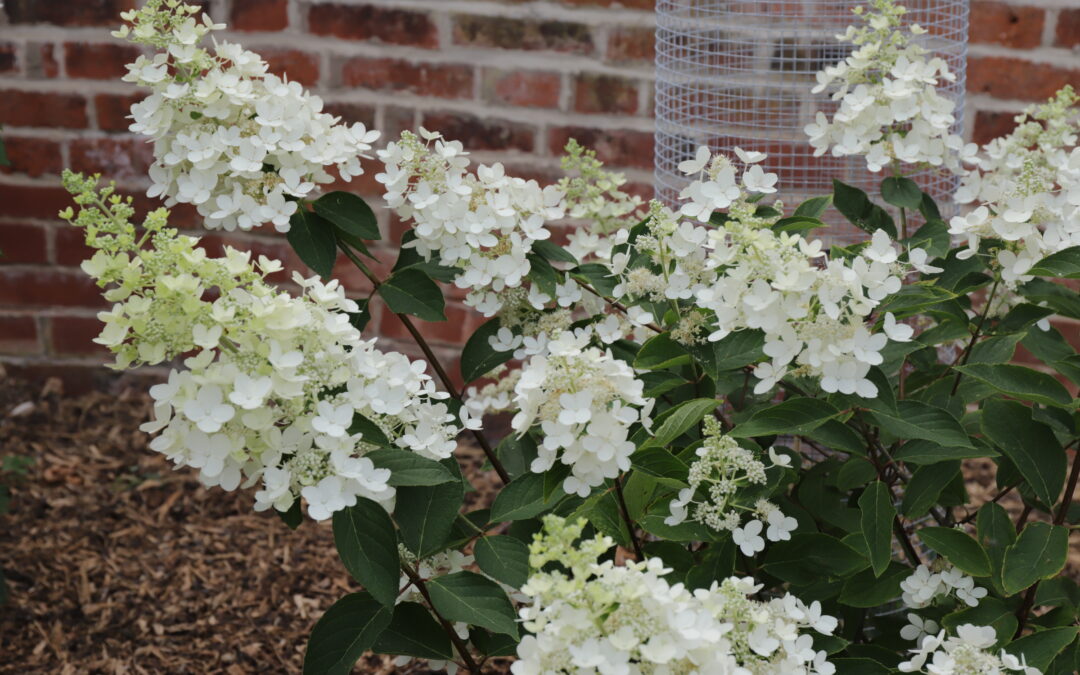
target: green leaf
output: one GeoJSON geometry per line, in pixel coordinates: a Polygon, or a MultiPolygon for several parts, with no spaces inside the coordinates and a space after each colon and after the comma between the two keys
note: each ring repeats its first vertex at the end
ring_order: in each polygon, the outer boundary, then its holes
{"type": "Polygon", "coordinates": [[[546,500],[544,496],[544,488],[545,478],[544,474],[532,473],[526,473],[513,480],[502,489],[496,496],[491,509],[491,516],[492,522],[498,522],[529,519],[538,515],[554,505],[562,495],[558,492],[554,493],[552,499],[546,500]]]}
{"type": "Polygon", "coordinates": [[[346,675],[352,671],[354,665],[363,653],[373,646],[377,637],[391,623],[392,611],[375,600],[368,592],[349,594],[341,598],[324,613],[313,629],[306,648],[303,666],[303,675],[346,675]]]}
{"type": "Polygon", "coordinates": [[[496,582],[474,572],[463,571],[429,580],[427,584],[432,603],[437,612],[449,621],[458,621],[512,636],[516,638],[518,634],[515,610],[505,592],[496,582]]]}
{"type": "Polygon", "coordinates": [[[863,538],[866,543],[871,563],[875,576],[880,576],[888,567],[891,557],[892,526],[896,513],[889,488],[882,481],[875,481],[869,485],[859,498],[858,503],[860,510],[860,522],[863,538]]]}
{"type": "Polygon", "coordinates": [[[884,430],[900,439],[920,439],[932,441],[948,447],[972,447],[969,437],[958,421],[947,410],[915,400],[902,400],[897,402],[897,410],[895,414],[881,410],[873,410],[869,412],[884,430]]]}
{"type": "Polygon", "coordinates": [[[759,361],[765,356],[763,350],[765,338],[763,331],[756,329],[743,329],[732,333],[717,341],[691,347],[691,352],[711,377],[717,380],[722,372],[740,368],[759,361]]]}
{"type": "Polygon", "coordinates": [[[1029,270],[1027,274],[1038,276],[1075,279],[1080,277],[1080,246],[1074,246],[1050,255],[1042,260],[1029,270]]]}
{"type": "Polygon", "coordinates": [[[644,447],[631,455],[630,459],[633,468],[644,473],[657,478],[673,480],[683,483],[687,482],[689,467],[683,462],[666,449],[658,447],[644,447]]]}
{"type": "Polygon", "coordinates": [[[924,465],[928,465],[955,460],[979,457],[979,458],[1000,456],[996,452],[986,447],[945,447],[928,440],[915,439],[907,441],[900,449],[893,454],[894,460],[924,465]]]}
{"type": "Polygon", "coordinates": [[[497,317],[481,325],[467,341],[463,349],[460,360],[460,368],[463,381],[469,383],[483,376],[498,366],[504,364],[512,358],[514,350],[502,351],[496,351],[491,347],[489,339],[495,336],[500,328],[500,321],[497,317]]]}
{"type": "Polygon", "coordinates": [[[840,413],[836,408],[824,400],[805,397],[799,397],[786,400],[758,411],[748,420],[736,426],[729,434],[735,438],[746,438],[781,434],[794,435],[801,435],[809,433],[840,413]]]}
{"type": "Polygon", "coordinates": [[[577,259],[566,249],[548,240],[537,240],[532,243],[532,250],[552,262],[559,262],[568,263],[572,265],[578,265],[577,259]]]}
{"type": "Polygon", "coordinates": [[[437,284],[425,273],[414,267],[409,267],[396,272],[379,287],[379,293],[391,311],[400,314],[410,314],[426,321],[445,321],[444,309],[445,303],[442,293],[437,284]]]}
{"type": "Polygon", "coordinates": [[[642,444],[641,448],[654,447],[666,447],[692,427],[696,426],[702,419],[719,405],[719,400],[702,398],[686,401],[665,412],[663,416],[656,418],[654,436],[642,444]]]}
{"type": "Polygon", "coordinates": [[[506,470],[513,479],[529,473],[531,463],[538,455],[536,443],[528,433],[523,434],[519,437],[516,433],[508,433],[499,443],[494,451],[506,470]]]}
{"type": "Polygon", "coordinates": [[[1011,639],[1019,623],[1014,615],[1015,609],[996,597],[990,596],[982,599],[977,607],[967,607],[962,605],[962,609],[953,612],[942,618],[941,625],[953,632],[959,625],[968,624],[980,626],[990,626],[994,628],[997,636],[998,643],[1004,643],[1011,639]]]}
{"type": "Polygon", "coordinates": [[[275,510],[275,512],[284,523],[288,526],[290,530],[296,530],[303,521],[303,515],[300,500],[295,500],[287,511],[281,511],[275,510]]]}
{"type": "Polygon", "coordinates": [[[824,574],[833,577],[846,577],[866,567],[868,562],[858,551],[830,535],[819,533],[796,533],[790,540],[774,543],[765,554],[764,571],[785,581],[797,584],[808,584],[820,580],[824,574]]]}
{"type": "Polygon", "coordinates": [[[464,492],[462,484],[457,481],[438,485],[428,486],[402,487],[397,489],[395,515],[401,534],[402,539],[410,551],[421,558],[436,552],[446,543],[463,502],[464,492]]]}
{"type": "Polygon", "coordinates": [[[818,218],[793,216],[780,219],[773,225],[771,229],[778,234],[782,233],[797,234],[804,235],[804,233],[820,228],[829,226],[818,218]]]}
{"type": "Polygon", "coordinates": [[[825,195],[808,199],[797,206],[793,213],[794,216],[802,216],[812,218],[820,218],[824,213],[832,202],[832,195],[825,195]]]}
{"type": "Polygon", "coordinates": [[[1062,490],[1067,470],[1067,461],[1065,452],[1048,426],[1033,419],[1031,409],[1018,402],[990,399],[984,403],[981,421],[982,433],[1009,458],[1039,499],[1048,507],[1054,504],[1062,490]]]}
{"type": "Polygon", "coordinates": [[[892,205],[907,209],[918,210],[922,203],[923,193],[916,183],[909,178],[898,176],[892,176],[884,179],[881,183],[880,188],[882,199],[892,205]]]}
{"type": "Polygon", "coordinates": [[[879,229],[883,229],[892,239],[896,239],[897,233],[892,219],[887,212],[872,203],[864,191],[834,179],[833,205],[853,224],[870,234],[879,229]]]}
{"type": "Polygon", "coordinates": [[[456,481],[457,477],[445,466],[439,462],[419,455],[414,452],[395,448],[373,450],[365,455],[378,468],[389,469],[391,473],[388,484],[395,487],[408,486],[433,486],[456,481]]]}
{"type": "Polygon", "coordinates": [[[392,521],[383,507],[369,499],[358,497],[355,505],[333,514],[333,530],[335,545],[345,567],[353,578],[361,584],[377,601],[392,609],[396,600],[400,575],[397,537],[392,521]]]}
{"type": "Polygon", "coordinates": [[[836,420],[830,420],[803,435],[829,448],[857,456],[866,456],[866,442],[850,427],[836,420]]]}
{"type": "Polygon", "coordinates": [[[599,293],[604,296],[609,297],[613,294],[614,289],[618,282],[618,278],[612,275],[610,270],[605,266],[599,263],[584,263],[571,271],[571,276],[576,279],[589,284],[599,293]]]}
{"type": "Polygon", "coordinates": [[[433,660],[451,660],[455,655],[449,637],[427,609],[418,603],[404,601],[395,607],[391,623],[376,639],[373,649],[376,653],[402,655],[433,660]]]}
{"type": "Polygon", "coordinates": [[[643,344],[634,361],[634,367],[641,370],[656,370],[689,363],[690,357],[685,348],[671,338],[670,333],[665,332],[651,337],[643,344]]]}
{"type": "Polygon", "coordinates": [[[901,596],[900,582],[912,574],[911,568],[896,561],[891,561],[882,575],[876,576],[872,568],[866,569],[847,579],[843,585],[838,601],[843,604],[853,607],[864,608],[880,607],[901,596]]]}
{"type": "Polygon", "coordinates": [[[982,577],[991,575],[991,568],[989,558],[981,546],[971,536],[960,530],[944,527],[926,527],[917,531],[920,539],[933,550],[947,559],[962,571],[974,577],[982,577]]]}
{"type": "Polygon", "coordinates": [[[503,634],[496,633],[473,627],[469,632],[469,637],[473,646],[477,648],[480,652],[490,657],[507,656],[515,656],[518,643],[516,638],[503,634]]]}
{"type": "Polygon", "coordinates": [[[964,366],[953,366],[954,370],[979,380],[1004,393],[1018,398],[1048,405],[1069,406],[1072,402],[1072,397],[1062,384],[1053,376],[1022,366],[1001,363],[997,364],[972,363],[964,366]]]}
{"type": "Polygon", "coordinates": [[[936,464],[920,466],[914,473],[905,488],[901,508],[905,518],[912,519],[922,517],[936,504],[941,493],[960,471],[960,462],[955,460],[946,464],[936,464]]]}
{"type": "Polygon", "coordinates": [[[1074,640],[1080,628],[1072,626],[1039,631],[1023,637],[1006,646],[1003,650],[1019,658],[1023,656],[1028,666],[1042,671],[1047,669],[1054,658],[1074,640]]]}
{"type": "Polygon", "coordinates": [[[1022,591],[1041,579],[1047,579],[1056,575],[1063,569],[1067,559],[1069,531],[1066,527],[1053,525],[1043,522],[1031,522],[1026,525],[1014,543],[1006,549],[1002,569],[1002,585],[1007,594],[1011,595],[1022,591]]]}
{"type": "Polygon", "coordinates": [[[995,502],[988,502],[979,509],[977,516],[977,536],[980,544],[986,552],[991,563],[992,573],[992,580],[997,588],[1002,589],[1001,575],[1005,552],[1015,541],[1017,536],[1012,521],[1005,509],[995,502]]]}
{"type": "Polygon", "coordinates": [[[900,290],[887,298],[877,309],[880,316],[891,311],[898,318],[903,318],[924,311],[929,308],[956,298],[957,294],[931,282],[917,282],[902,286],[900,290]]]}
{"type": "Polygon", "coordinates": [[[318,275],[325,278],[331,275],[337,255],[337,245],[332,224],[317,214],[302,208],[298,209],[290,218],[290,229],[286,236],[289,243],[302,261],[318,275]]]}
{"type": "Polygon", "coordinates": [[[496,580],[515,588],[520,588],[527,581],[529,574],[529,550],[527,545],[519,539],[505,535],[482,537],[477,541],[474,552],[477,564],[484,573],[496,580]]]}
{"type": "Polygon", "coordinates": [[[361,434],[364,441],[382,448],[392,449],[396,448],[379,425],[367,417],[360,413],[356,412],[348,429],[349,435],[361,434]]]}
{"type": "Polygon", "coordinates": [[[323,195],[313,202],[313,207],[316,212],[339,229],[349,235],[364,240],[379,240],[381,236],[379,230],[376,217],[369,205],[360,197],[352,193],[340,191],[335,191],[323,195]]]}
{"type": "Polygon", "coordinates": [[[892,669],[870,658],[862,657],[843,657],[828,660],[836,667],[835,675],[888,675],[894,672],[892,669]]]}

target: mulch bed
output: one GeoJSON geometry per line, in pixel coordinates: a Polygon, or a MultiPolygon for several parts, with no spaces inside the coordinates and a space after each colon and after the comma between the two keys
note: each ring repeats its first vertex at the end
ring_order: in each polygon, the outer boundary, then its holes
{"type": "MultiPolygon", "coordinates": [[[[136,428],[150,416],[151,406],[142,384],[118,388],[116,392],[65,397],[58,380],[35,385],[6,377],[0,369],[0,457],[13,454],[35,458],[25,477],[14,481],[10,513],[0,516],[0,566],[6,574],[11,598],[0,610],[0,673],[281,673],[300,673],[308,633],[322,612],[343,594],[358,589],[336,558],[330,526],[307,521],[293,532],[271,513],[255,514],[250,494],[202,488],[190,470],[173,471],[169,463],[146,448],[148,437],[136,428]]],[[[994,496],[992,462],[971,462],[965,471],[975,504],[994,496]]],[[[471,505],[491,499],[493,476],[480,470],[481,454],[467,448],[471,462],[466,472],[477,491],[468,495],[471,505]]],[[[421,664],[395,668],[392,659],[368,655],[358,667],[360,673],[429,673],[421,664]]],[[[1020,508],[1012,494],[1002,501],[1010,510],[1020,508]]],[[[1080,553],[1074,549],[1071,571],[1075,574],[1080,553]]]]}

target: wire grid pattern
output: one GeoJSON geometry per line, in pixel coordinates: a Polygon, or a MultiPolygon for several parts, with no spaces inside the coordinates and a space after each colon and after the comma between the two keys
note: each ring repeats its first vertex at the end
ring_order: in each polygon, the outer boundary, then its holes
{"type": "MultiPolygon", "coordinates": [[[[678,163],[693,156],[698,146],[707,145],[715,152],[731,153],[735,146],[769,153],[763,168],[778,174],[778,196],[793,205],[808,197],[831,193],[833,177],[877,195],[884,173],[870,174],[862,157],[833,157],[830,152],[816,158],[803,130],[819,110],[831,115],[837,107],[826,92],[812,95],[816,72],[847,57],[853,46],[835,40],[855,18],[850,11],[856,4],[823,0],[657,0],[655,117],[655,186],[657,198],[672,206],[688,180],[677,171],[678,163]]],[[[945,59],[957,80],[939,87],[939,92],[956,102],[954,133],[962,133],[969,9],[969,0],[913,0],[902,3],[909,9],[905,19],[928,29],[918,40],[922,46],[945,59]]],[[[911,176],[939,202],[955,188],[955,178],[928,169],[911,176]]],[[[852,226],[835,221],[823,238],[831,243],[851,242],[864,236],[852,226]]]]}

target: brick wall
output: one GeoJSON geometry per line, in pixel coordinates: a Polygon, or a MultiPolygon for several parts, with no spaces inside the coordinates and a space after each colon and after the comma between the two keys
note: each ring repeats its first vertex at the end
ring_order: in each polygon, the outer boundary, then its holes
{"type": "MultiPolygon", "coordinates": [[[[639,192],[648,193],[652,159],[652,0],[202,0],[214,17],[229,23],[229,36],[262,53],[274,68],[318,91],[334,114],[380,128],[388,137],[421,124],[463,141],[478,161],[502,160],[512,172],[543,180],[554,177],[560,149],[571,136],[593,147],[611,165],[625,170],[639,192]]],[[[69,203],[56,178],[62,167],[102,172],[136,194],[144,184],[150,149],[125,131],[127,108],[140,94],[117,79],[136,51],[108,36],[121,11],[135,0],[6,0],[0,14],[0,123],[13,167],[0,172],[0,362],[30,375],[61,374],[76,385],[89,386],[100,374],[101,353],[90,341],[99,328],[94,315],[102,305],[97,291],[76,267],[85,254],[78,233],[60,226],[54,214],[69,203]]],[[[979,142],[1008,130],[1015,111],[1068,82],[1080,83],[1080,0],[1044,0],[1034,3],[973,1],[967,128],[979,142]]],[[[421,327],[446,354],[480,323],[457,298],[448,303],[449,322],[421,327]]],[[[228,243],[283,257],[296,266],[280,234],[213,234],[205,238],[211,250],[228,243]]],[[[404,345],[406,336],[396,318],[377,309],[370,329],[404,345]]],[[[352,186],[365,197],[377,198],[371,171],[352,186]]],[[[363,283],[344,264],[337,268],[354,289],[363,290],[363,283]]],[[[191,213],[179,210],[174,221],[191,228],[198,225],[191,213]]],[[[395,240],[402,229],[383,214],[384,231],[395,240]]]]}

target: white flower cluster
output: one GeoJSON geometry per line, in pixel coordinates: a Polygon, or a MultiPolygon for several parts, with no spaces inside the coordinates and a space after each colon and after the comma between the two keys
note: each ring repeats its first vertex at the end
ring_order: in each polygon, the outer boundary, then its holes
{"type": "Polygon", "coordinates": [[[110,208],[94,191],[94,181],[67,174],[64,181],[83,207],[73,223],[88,229],[87,244],[99,250],[82,268],[109,289],[104,296],[116,304],[98,316],[106,323],[97,341],[117,354],[117,367],[157,363],[188,353],[183,370],[172,369],[167,383],[151,387],[156,420],[143,425],[144,432],[161,432],[149,445],[178,465],[196,467],[204,484],[231,489],[260,483],[255,509],[287,511],[301,495],[307,502],[309,515],[319,521],[354,503],[359,495],[391,507],[394,495],[389,470],[377,468],[365,454],[387,443],[432,459],[448,458],[454,450],[458,427],[421,361],[411,362],[403,354],[379,352],[350,322],[349,313],[359,309],[337,283],[294,277],[303,294],[295,298],[264,281],[263,276],[281,270],[280,262],[262,257],[253,265],[248,254],[227,247],[224,258],[212,258],[196,245],[198,240],[165,227],[166,210],[160,208],[145,221],[146,236],[137,240],[129,202],[115,202],[110,208]],[[358,414],[369,420],[363,431],[352,428],[358,414]]]}
{"type": "MultiPolygon", "coordinates": [[[[820,241],[808,241],[799,235],[773,231],[771,227],[779,218],[778,204],[770,208],[774,215],[756,216],[759,205],[745,196],[733,179],[731,160],[721,155],[711,158],[704,147],[693,162],[687,162],[684,171],[701,174],[684,192],[690,199],[681,212],[706,223],[715,209],[728,208],[722,224],[712,228],[697,227],[654,202],[648,223],[649,234],[637,237],[635,250],[646,253],[660,272],[641,266],[629,268],[626,253],[613,256],[613,269],[623,280],[615,292],[656,301],[695,299],[697,307],[712,311],[711,323],[698,315],[683,318],[692,328],[712,326],[707,338],[712,342],[744,329],[761,329],[765,334],[765,353],[771,361],[757,365],[755,394],[767,392],[788,374],[816,376],[826,392],[856,393],[867,398],[877,396],[876,386],[866,377],[870,368],[883,362],[881,351],[889,341],[910,341],[914,330],[885,314],[882,332],[873,333],[867,319],[882,300],[900,290],[907,269],[930,273],[941,270],[925,263],[929,256],[923,249],[911,249],[906,262],[899,261],[902,253],[883,230],[876,231],[871,242],[850,260],[828,259],[820,241]]],[[[744,161],[758,162],[764,156],[741,153],[744,161]]],[[[764,178],[749,181],[760,193],[764,178]]]]}
{"type": "MultiPolygon", "coordinates": [[[[815,122],[804,127],[817,157],[832,149],[833,156],[864,155],[870,172],[878,172],[886,165],[925,164],[961,172],[961,155],[970,155],[976,148],[949,131],[955,123],[955,103],[937,93],[936,87],[940,81],[954,81],[955,77],[941,58],[925,59],[926,51],[917,45],[899,28],[906,9],[889,0],[870,0],[871,11],[865,15],[866,27],[851,26],[837,39],[855,45],[856,49],[844,60],[819,72],[813,93],[819,93],[839,84],[831,98],[841,103],[831,119],[819,110],[815,122]]],[[[911,35],[926,33],[919,25],[911,25],[911,35]]],[[[859,15],[864,14],[861,6],[853,10],[859,15]]]]}
{"type": "Polygon", "coordinates": [[[924,637],[919,648],[912,650],[912,658],[897,665],[900,672],[928,673],[932,675],[1003,675],[1009,672],[1019,672],[1025,675],[1041,675],[1041,670],[1028,666],[1023,655],[1019,657],[1002,651],[997,655],[988,650],[998,641],[994,627],[963,624],[956,627],[956,635],[946,638],[945,631],[924,637]]]}
{"type": "Polygon", "coordinates": [[[152,56],[139,55],[123,79],[152,89],[151,96],[132,106],[132,131],[154,139],[154,162],[148,171],[153,184],[147,194],[166,198],[166,204],[189,203],[196,207],[206,227],[248,230],[270,222],[278,231],[286,232],[298,199],[310,195],[317,184],[334,181],[325,167],[334,166],[345,181],[363,173],[360,159],[380,134],[357,123],[350,127],[322,110],[323,102],[297,84],[267,73],[267,65],[259,55],[228,42],[215,42],[212,53],[198,45],[209,32],[225,27],[204,16],[201,24],[193,16],[201,8],[167,0],[150,0],[140,9],[122,13],[128,23],[114,34],[159,50],[152,56]]]}
{"type": "Polygon", "coordinates": [[[940,568],[940,571],[933,571],[925,565],[919,565],[913,573],[901,582],[902,598],[906,606],[916,609],[930,606],[936,599],[945,598],[953,594],[960,600],[970,607],[978,606],[980,599],[987,595],[987,589],[974,585],[974,579],[955,568],[943,562],[935,562],[935,569],[940,568]]]}
{"type": "Polygon", "coordinates": [[[732,577],[708,587],[691,591],[681,584],[670,584],[663,576],[670,571],[658,557],[617,567],[611,560],[598,563],[599,557],[613,545],[612,539],[602,536],[573,545],[585,523],[569,524],[555,516],[546,516],[545,529],[530,546],[530,566],[535,570],[522,590],[533,602],[519,611],[528,632],[518,646],[518,660],[510,668],[515,675],[621,673],[710,673],[734,675],[791,675],[817,673],[828,675],[836,672],[825,651],[816,650],[810,629],[829,636],[837,626],[837,619],[823,614],[817,600],[808,606],[790,594],[764,602],[750,599],[762,587],[749,578],[732,577]]]}
{"type": "Polygon", "coordinates": [[[1080,244],[1080,149],[1077,145],[1080,124],[1075,106],[1080,99],[1071,86],[1066,86],[1044,105],[1030,108],[1016,119],[1018,125],[1013,132],[986,145],[976,159],[977,168],[964,177],[954,199],[959,203],[975,205],[967,214],[953,217],[950,222],[950,233],[966,241],[968,247],[957,256],[966,259],[976,254],[983,239],[999,239],[1002,245],[993,252],[1001,277],[1010,289],[1031,279],[1027,272],[1045,256],[1080,244]]]}
{"type": "Polygon", "coordinates": [[[512,427],[519,434],[526,433],[539,419],[544,438],[530,470],[537,473],[547,471],[558,461],[570,467],[571,474],[564,479],[563,488],[568,493],[587,497],[592,488],[630,469],[630,456],[636,448],[628,438],[630,426],[639,421],[645,422],[653,401],[643,398],[643,383],[635,377],[634,369],[608,352],[589,345],[590,331],[571,332],[566,331],[547,344],[547,353],[532,357],[524,366],[515,387],[515,403],[519,411],[512,420],[512,427]]]}
{"type": "MultiPolygon", "coordinates": [[[[563,217],[562,192],[555,185],[541,188],[536,181],[507,176],[501,164],[478,166],[475,175],[467,171],[469,162],[460,142],[443,140],[440,134],[420,129],[423,140],[410,132],[404,132],[399,141],[391,143],[377,154],[385,165],[385,171],[376,178],[386,186],[386,204],[404,219],[413,221],[416,239],[409,243],[427,260],[437,259],[440,264],[460,269],[454,281],[457,287],[469,290],[465,303],[492,317],[503,305],[502,294],[507,290],[520,288],[531,267],[527,257],[536,241],[550,239],[547,221],[563,217]]],[[[530,291],[529,300],[539,308],[553,299],[534,286],[530,291]]]]}
{"type": "Polygon", "coordinates": [[[723,434],[718,421],[710,417],[704,420],[704,443],[696,451],[697,459],[690,466],[688,479],[689,487],[682,489],[670,505],[671,515],[664,520],[667,525],[674,526],[689,518],[705,524],[712,529],[732,532],[734,541],[746,556],[752,556],[764,549],[765,541],[760,535],[764,529],[769,541],[789,540],[798,523],[795,519],[784,515],[780,508],[763,498],[746,505],[741,498],[740,490],[767,482],[766,472],[769,467],[789,467],[792,459],[769,448],[770,466],[766,466],[752,451],[739,446],[735,439],[723,434]],[[742,526],[742,511],[751,512],[757,515],[742,526]]]}

